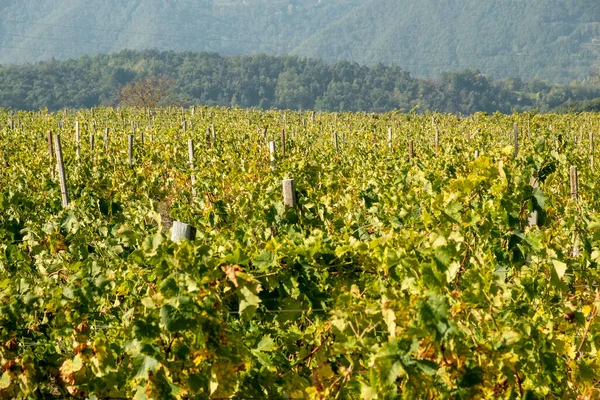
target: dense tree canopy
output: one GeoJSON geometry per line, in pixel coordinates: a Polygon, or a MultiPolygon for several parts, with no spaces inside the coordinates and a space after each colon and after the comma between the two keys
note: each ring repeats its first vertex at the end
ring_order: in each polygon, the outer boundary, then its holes
{"type": "Polygon", "coordinates": [[[600,97],[600,87],[578,85],[553,85],[537,80],[527,83],[518,78],[496,81],[474,69],[444,73],[433,79],[419,79],[398,67],[380,64],[370,67],[348,62],[342,62],[330,65],[321,61],[290,56],[222,56],[214,53],[170,52],[147,51],[142,52],[126,51],[112,55],[86,56],[73,60],[48,62],[21,66],[0,66],[0,107],[33,110],[44,108],[55,110],[63,108],[87,108],[99,105],[131,105],[121,95],[142,82],[160,82],[160,78],[169,80],[169,90],[158,104],[239,106],[251,108],[310,109],[338,111],[349,111],[430,110],[467,114],[479,111],[509,113],[515,110],[537,109],[543,111],[600,97]]]}

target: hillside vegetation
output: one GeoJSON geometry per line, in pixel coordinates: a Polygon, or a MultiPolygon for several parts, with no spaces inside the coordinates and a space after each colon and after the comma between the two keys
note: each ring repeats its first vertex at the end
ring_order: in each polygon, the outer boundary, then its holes
{"type": "Polygon", "coordinates": [[[216,0],[166,2],[161,0],[116,1],[65,0],[58,5],[50,0],[9,0],[0,3],[0,63],[17,63],[70,58],[86,54],[108,53],[127,49],[140,50],[145,49],[206,51],[224,54],[292,54],[322,59],[327,62],[346,60],[363,64],[394,63],[415,76],[425,76],[458,69],[475,68],[496,78],[519,76],[528,80],[535,78],[564,83],[587,79],[598,57],[597,46],[593,46],[593,37],[600,37],[600,4],[595,0],[461,0],[425,0],[417,2],[406,0],[246,0],[242,1],[216,0]]]}
{"type": "Polygon", "coordinates": [[[0,67],[0,107],[29,110],[94,107],[100,105],[113,106],[137,103],[123,100],[118,96],[123,87],[146,78],[165,76],[173,84],[169,94],[160,99],[159,105],[207,105],[238,106],[250,108],[311,109],[337,111],[358,111],[381,112],[393,110],[416,111],[434,110],[453,113],[471,114],[478,111],[510,113],[514,110],[532,110],[547,111],[562,105],[565,111],[579,102],[600,97],[600,88],[580,85],[560,86],[547,84],[541,81],[524,82],[517,79],[496,81],[473,70],[442,74],[434,80],[418,79],[397,67],[386,67],[382,65],[367,67],[345,62],[329,65],[320,61],[288,56],[238,56],[224,57],[213,53],[137,52],[126,51],[115,55],[85,56],[75,60],[45,63],[36,65],[0,67]]]}

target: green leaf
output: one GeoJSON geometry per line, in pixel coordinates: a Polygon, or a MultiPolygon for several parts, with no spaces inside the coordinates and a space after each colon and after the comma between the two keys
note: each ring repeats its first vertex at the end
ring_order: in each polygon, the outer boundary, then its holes
{"type": "Polygon", "coordinates": [[[65,228],[69,233],[76,233],[79,228],[79,223],[73,212],[68,212],[64,217],[62,221],[61,226],[65,228]]]}
{"type": "Polygon", "coordinates": [[[547,197],[539,188],[534,188],[532,194],[534,200],[537,205],[537,207],[536,208],[540,210],[544,208],[546,203],[547,197]]]}
{"type": "Polygon", "coordinates": [[[277,265],[276,258],[275,254],[270,251],[263,251],[252,260],[253,264],[258,270],[258,272],[264,272],[270,267],[277,265]]]}
{"type": "Polygon", "coordinates": [[[271,337],[269,336],[271,335],[264,335],[262,339],[258,344],[256,348],[256,350],[263,352],[270,352],[275,350],[276,348],[275,343],[271,337]]]}
{"type": "Polygon", "coordinates": [[[192,328],[195,324],[195,320],[194,316],[189,313],[176,308],[169,304],[161,306],[160,314],[161,318],[161,322],[166,328],[170,332],[176,332],[192,328]]]}
{"type": "Polygon", "coordinates": [[[243,297],[239,304],[239,313],[243,316],[250,318],[254,313],[258,307],[260,303],[260,298],[247,287],[249,286],[244,286],[240,288],[240,292],[243,297]]]}
{"type": "Polygon", "coordinates": [[[149,379],[149,373],[157,370],[160,365],[159,361],[154,358],[145,355],[141,355],[135,359],[134,364],[134,368],[135,374],[134,379],[138,379],[147,380],[149,379]]]}

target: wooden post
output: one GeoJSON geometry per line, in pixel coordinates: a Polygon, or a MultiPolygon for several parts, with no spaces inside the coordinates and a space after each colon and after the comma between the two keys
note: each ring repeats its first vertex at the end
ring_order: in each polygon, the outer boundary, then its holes
{"type": "Polygon", "coordinates": [[[408,145],[409,157],[411,160],[414,156],[414,144],[413,140],[409,140],[408,145]]]}
{"type": "Polygon", "coordinates": [[[90,152],[92,152],[93,153],[95,145],[95,136],[94,132],[90,132],[89,142],[90,152]]]}
{"type": "Polygon", "coordinates": [[[108,151],[109,135],[110,130],[107,126],[105,129],[104,136],[104,149],[106,154],[108,155],[108,151]]]}
{"type": "MultiPolygon", "coordinates": [[[[538,212],[534,210],[528,216],[528,226],[537,226],[538,224],[538,212]]],[[[535,189],[539,188],[539,183],[537,179],[531,176],[530,181],[530,185],[535,189]]]]}
{"type": "Polygon", "coordinates": [[[216,141],[216,136],[214,124],[212,124],[210,125],[211,133],[211,138],[213,143],[217,142],[216,141]]]}
{"type": "Polygon", "coordinates": [[[188,152],[189,158],[190,168],[192,172],[191,174],[192,196],[196,197],[197,194],[195,186],[196,180],[195,182],[194,167],[195,169],[194,162],[194,149],[193,140],[189,139],[191,140],[188,140],[188,152]]]}
{"type": "Polygon", "coordinates": [[[130,167],[134,166],[133,165],[133,143],[134,135],[128,135],[128,159],[130,167]]]}
{"type": "Polygon", "coordinates": [[[290,208],[296,208],[297,204],[295,189],[295,183],[294,179],[284,179],[283,182],[283,193],[284,203],[285,207],[290,208]]]}
{"type": "Polygon", "coordinates": [[[75,131],[76,151],[76,155],[79,156],[80,156],[80,123],[81,122],[77,121],[75,123],[75,131]]]}
{"type": "Polygon", "coordinates": [[[334,148],[336,153],[340,152],[339,151],[338,136],[337,132],[334,132],[333,136],[334,144],[334,148]]]}
{"type": "Polygon", "coordinates": [[[52,134],[51,130],[46,132],[48,144],[48,150],[50,158],[53,159],[54,157],[54,152],[53,145],[52,134]]]}
{"type": "Polygon", "coordinates": [[[144,130],[141,130],[140,133],[140,143],[143,147],[144,143],[144,130]]]}
{"type": "Polygon", "coordinates": [[[590,166],[593,170],[594,166],[594,134],[593,132],[589,132],[589,139],[590,159],[590,166]]]}
{"type": "Polygon", "coordinates": [[[53,142],[52,133],[51,131],[47,131],[48,150],[52,165],[51,168],[51,172],[52,178],[55,178],[56,171],[55,170],[54,163],[53,163],[55,155],[54,154],[53,142]]]}
{"type": "Polygon", "coordinates": [[[388,127],[388,146],[390,149],[392,148],[393,132],[391,127],[388,127]]]}
{"type": "Polygon", "coordinates": [[[281,134],[281,155],[284,156],[285,156],[286,150],[286,132],[285,128],[283,128],[281,134]]]}
{"type": "Polygon", "coordinates": [[[270,160],[270,166],[271,170],[274,170],[275,168],[276,154],[276,149],[274,140],[269,142],[270,160]]]}
{"type": "MultiPolygon", "coordinates": [[[[435,145],[435,149],[436,153],[439,153],[439,128],[436,127],[435,140],[434,139],[435,145]]],[[[433,121],[433,116],[432,119],[433,121]]]]}
{"type": "Polygon", "coordinates": [[[570,188],[571,198],[573,199],[577,199],[578,195],[578,182],[577,167],[575,166],[571,166],[570,169],[570,188]]]}
{"type": "Polygon", "coordinates": [[[514,124],[513,126],[513,130],[514,150],[514,157],[516,158],[518,155],[519,150],[518,133],[519,133],[518,126],[515,122],[514,124]]]}
{"type": "Polygon", "coordinates": [[[528,139],[531,139],[530,125],[530,121],[528,119],[527,124],[527,133],[528,139]]]}
{"type": "Polygon", "coordinates": [[[185,240],[194,241],[196,237],[196,228],[190,225],[177,221],[173,221],[171,240],[174,242],[179,242],[185,240]]]}
{"type": "Polygon", "coordinates": [[[55,146],[57,163],[59,175],[62,203],[63,208],[67,207],[69,203],[69,199],[68,192],[66,184],[66,176],[64,167],[62,150],[60,138],[60,134],[56,134],[54,137],[55,146]]]}
{"type": "Polygon", "coordinates": [[[206,146],[208,149],[211,148],[211,142],[210,127],[207,127],[206,132],[206,146]]]}

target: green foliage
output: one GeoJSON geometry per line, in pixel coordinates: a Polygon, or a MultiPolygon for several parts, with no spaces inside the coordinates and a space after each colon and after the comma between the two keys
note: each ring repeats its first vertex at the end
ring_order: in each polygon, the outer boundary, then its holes
{"type": "Polygon", "coordinates": [[[534,109],[545,111],[561,106],[561,111],[567,111],[573,102],[600,98],[600,88],[579,84],[565,86],[548,84],[537,80],[527,83],[513,80],[495,81],[475,70],[442,73],[440,79],[416,79],[396,65],[388,67],[381,64],[369,67],[347,62],[328,65],[320,61],[287,56],[277,57],[263,55],[247,56],[220,56],[216,54],[186,52],[182,53],[149,51],[139,52],[125,51],[120,53],[33,65],[0,67],[0,107],[31,110],[47,109],[54,111],[66,108],[77,109],[99,106],[123,106],[152,107],[156,105],[201,105],[239,106],[249,108],[315,109],[340,112],[351,111],[383,112],[395,110],[424,112],[428,110],[463,114],[523,111],[534,109]]]}
{"type": "MultiPolygon", "coordinates": [[[[464,0],[460,1],[362,0],[247,0],[175,1],[149,0],[133,2],[124,7],[119,0],[105,0],[92,5],[82,0],[71,0],[58,6],[51,0],[4,1],[0,8],[3,17],[0,62],[6,64],[44,61],[77,57],[87,54],[114,53],[125,49],[146,50],[208,51],[223,54],[288,54],[321,59],[328,63],[347,61],[366,65],[395,64],[416,76],[429,77],[448,71],[475,69],[495,78],[521,77],[527,81],[537,78],[566,84],[574,80],[584,81],[599,58],[592,41],[600,36],[598,21],[600,10],[597,0],[464,0]]],[[[245,75],[257,74],[255,70],[246,70],[245,75]]],[[[306,94],[301,91],[296,95],[302,98],[306,94]]],[[[157,67],[152,74],[162,73],[157,67]]]]}
{"type": "Polygon", "coordinates": [[[599,329],[600,197],[586,134],[599,125],[599,115],[478,114],[465,118],[441,114],[372,114],[285,112],[201,107],[153,110],[97,108],[70,113],[0,112],[0,398],[26,399],[56,397],[162,399],[220,398],[377,399],[412,398],[597,398],[599,329]],[[71,205],[62,209],[59,188],[44,134],[48,129],[61,134],[71,205]],[[168,226],[174,218],[197,227],[196,241],[175,243],[168,239],[168,226]],[[281,181],[295,178],[299,209],[286,210],[282,205],[281,181]],[[283,128],[287,133],[286,151],[271,170],[267,141],[278,141],[283,128]],[[567,175],[571,164],[579,167],[579,198],[571,199],[567,175]],[[74,130],[75,120],[81,123],[82,137],[97,136],[93,152],[82,140],[77,156],[74,130]],[[126,143],[132,124],[137,128],[133,168],[128,165],[126,143]],[[520,152],[515,158],[511,145],[514,122],[520,127],[520,152]],[[189,168],[186,140],[195,140],[195,170],[189,168]],[[106,153],[102,145],[104,123],[111,127],[106,153]],[[539,226],[528,226],[528,215],[538,212],[539,226]],[[408,140],[414,140],[415,158],[407,157],[408,140]],[[215,126],[215,139],[207,142],[206,127],[215,126]],[[333,147],[332,132],[340,132],[338,152],[333,147]],[[440,134],[440,151],[431,144],[436,131],[440,134]],[[191,174],[195,176],[197,197],[191,194],[191,174]],[[387,127],[393,130],[392,147],[387,144],[387,127]]]}

